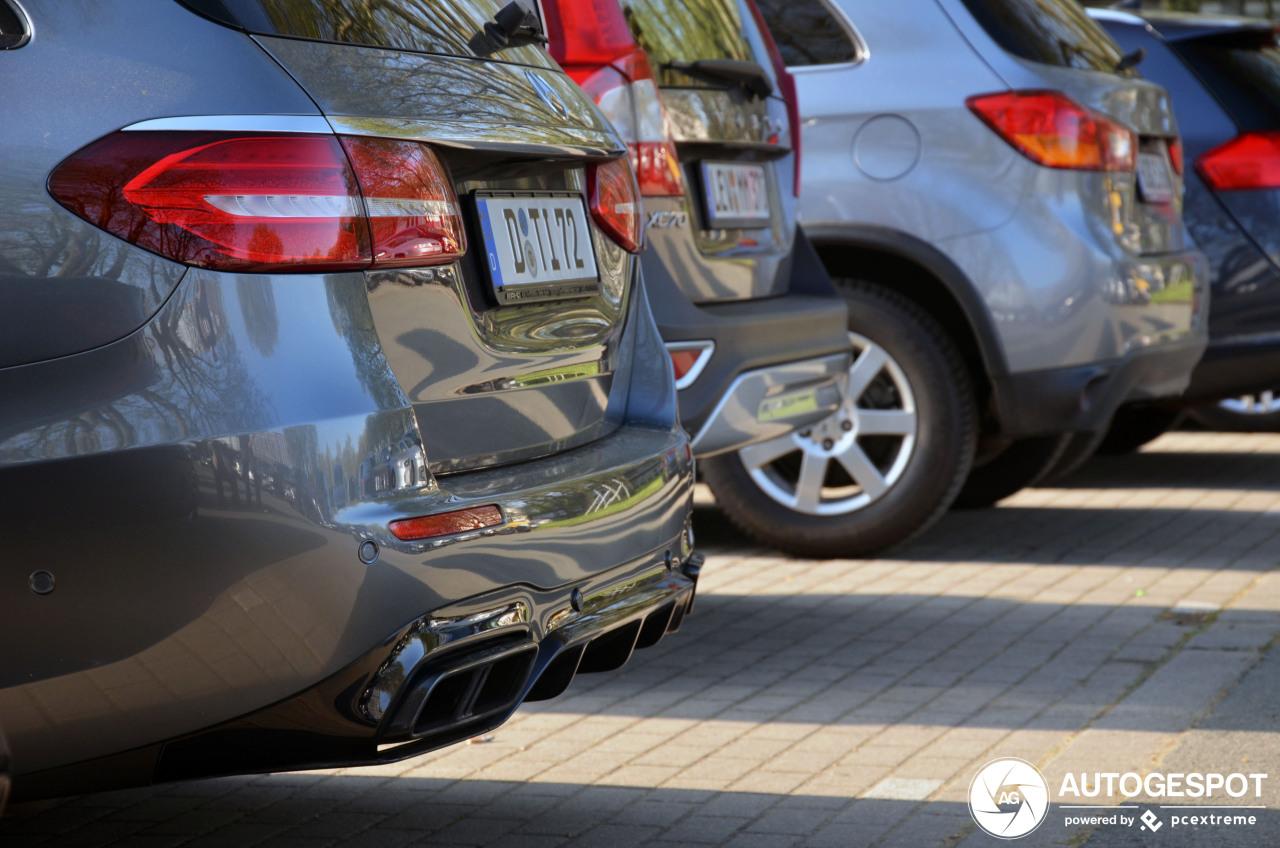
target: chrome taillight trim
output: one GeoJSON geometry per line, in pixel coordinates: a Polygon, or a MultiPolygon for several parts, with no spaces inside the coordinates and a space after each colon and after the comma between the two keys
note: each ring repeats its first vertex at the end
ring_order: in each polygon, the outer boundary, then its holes
{"type": "Polygon", "coordinates": [[[264,115],[223,115],[177,116],[144,120],[124,127],[121,131],[189,131],[270,132],[333,135],[333,129],[324,117],[317,115],[264,115]]]}

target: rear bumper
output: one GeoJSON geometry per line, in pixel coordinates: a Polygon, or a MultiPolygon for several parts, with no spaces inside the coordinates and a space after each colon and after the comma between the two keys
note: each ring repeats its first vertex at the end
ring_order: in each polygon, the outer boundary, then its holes
{"type": "Polygon", "coordinates": [[[1003,434],[1019,438],[1065,432],[1097,431],[1108,426],[1112,417],[1121,404],[1176,396],[1185,389],[1191,370],[1204,352],[1205,344],[1203,337],[1194,337],[1183,341],[1139,350],[1120,361],[1027,372],[993,378],[994,397],[1003,434]]]}
{"type": "Polygon", "coordinates": [[[200,508],[179,527],[129,525],[128,531],[149,536],[149,555],[130,558],[126,539],[95,527],[104,545],[92,564],[115,574],[89,616],[77,595],[86,578],[70,562],[43,561],[59,582],[51,595],[8,593],[2,625],[6,678],[0,704],[13,754],[15,798],[28,799],[211,774],[386,761],[450,743],[503,722],[523,699],[557,694],[578,670],[605,670],[674,627],[688,609],[697,572],[688,520],[693,480],[683,432],[624,428],[592,445],[522,467],[478,473],[430,495],[355,506],[336,512],[326,526],[286,516],[288,504],[264,486],[261,508],[218,506],[212,477],[196,482],[200,508]],[[496,639],[521,642],[528,677],[504,690],[499,709],[445,718],[423,732],[403,725],[405,694],[445,656],[449,663],[496,639]],[[499,505],[506,519],[501,526],[413,543],[399,542],[384,531],[390,517],[479,503],[499,505]],[[31,664],[33,616],[45,614],[40,633],[75,632],[102,642],[36,668],[36,680],[15,679],[31,664]],[[110,656],[121,639],[92,636],[104,624],[124,631],[150,604],[170,633],[123,656],[110,656]],[[513,606],[521,611],[504,625],[476,629],[464,638],[439,639],[438,625],[513,606]],[[276,548],[304,535],[312,545],[299,560],[276,548]],[[358,558],[362,542],[378,544],[377,561],[367,565],[358,558]],[[375,689],[389,697],[382,709],[368,707],[375,689]],[[151,602],[147,584],[164,580],[165,590],[151,602]],[[380,752],[384,740],[413,746],[380,752]],[[378,688],[379,675],[403,684],[378,688]],[[386,676],[393,661],[402,664],[401,674],[386,676]],[[120,599],[135,585],[140,599],[120,599]],[[189,618],[168,621],[192,607],[189,618]]]}
{"type": "Polygon", "coordinates": [[[843,398],[842,382],[846,380],[851,361],[850,354],[837,354],[816,359],[783,364],[747,372],[737,377],[709,415],[691,444],[698,458],[711,456],[789,433],[799,427],[814,423],[834,413],[839,407],[843,398]]]}
{"type": "Polygon", "coordinates": [[[1200,251],[1188,249],[1138,255],[1122,249],[1086,210],[1041,193],[1023,205],[1016,217],[1000,228],[954,240],[947,246],[969,277],[979,283],[1011,372],[991,375],[992,407],[1001,434],[1019,438],[1065,432],[1088,432],[1106,428],[1119,404],[1170,398],[1183,394],[1208,342],[1209,280],[1207,260],[1200,251]]]}
{"type": "Polygon", "coordinates": [[[1179,400],[1181,406],[1280,388],[1280,335],[1270,334],[1261,337],[1212,341],[1192,374],[1191,383],[1186,392],[1179,400]]]}
{"type": "MultiPolygon", "coordinates": [[[[585,445],[536,460],[437,477],[428,474],[414,411],[388,367],[364,302],[365,280],[357,274],[246,280],[205,272],[183,284],[147,328],[115,344],[71,357],[1,371],[0,448],[0,490],[12,495],[0,517],[0,541],[28,554],[1,560],[0,622],[0,706],[16,797],[83,791],[159,777],[163,747],[298,698],[356,665],[371,675],[423,616],[449,616],[479,600],[527,594],[528,632],[543,656],[541,627],[575,591],[584,596],[687,562],[693,471],[687,435],[676,426],[674,386],[640,287],[620,351],[614,431],[585,445]],[[388,532],[390,521],[469,507],[498,506],[502,524],[418,542],[401,542],[388,532]],[[279,320],[269,346],[246,317],[256,283],[279,288],[279,320]]],[[[366,736],[378,728],[333,698],[294,707],[322,724],[364,723],[366,736]]],[[[256,736],[254,746],[275,751],[279,766],[296,761],[283,725],[256,736]]],[[[650,592],[635,610],[647,618],[672,599],[650,592]]],[[[588,623],[577,641],[598,636],[588,623]]]]}
{"type": "Polygon", "coordinates": [[[225,723],[115,756],[25,776],[18,783],[19,797],[25,799],[164,781],[286,770],[373,765],[397,761],[470,738],[498,727],[523,703],[559,696],[577,674],[611,671],[623,665],[635,650],[646,649],[677,629],[692,610],[702,559],[698,554],[654,563],[648,558],[610,570],[586,586],[543,591],[511,587],[436,611],[413,622],[375,650],[325,680],[277,704],[225,723]]]}
{"type": "MultiPolygon", "coordinates": [[[[697,455],[701,457],[729,450],[778,433],[772,424],[762,428],[758,413],[760,400],[790,394],[789,381],[799,380],[795,388],[801,392],[824,383],[833,357],[850,356],[846,307],[808,239],[797,229],[791,249],[788,291],[780,296],[747,300],[693,303],[671,276],[679,269],[666,267],[663,257],[653,250],[642,255],[651,308],[663,341],[668,344],[684,342],[714,342],[714,351],[694,382],[677,393],[680,422],[691,433],[698,434],[697,455]],[[754,403],[743,416],[727,412],[734,403],[754,403]],[[723,419],[711,429],[707,429],[715,416],[723,419]],[[730,399],[735,393],[742,393],[737,401],[730,399]],[[748,426],[745,418],[758,419],[748,426]]],[[[805,425],[802,414],[787,418],[790,430],[805,425]]]]}
{"type": "Polygon", "coordinates": [[[681,424],[691,433],[701,433],[723,400],[734,390],[734,382],[749,372],[850,354],[846,306],[834,293],[831,297],[793,294],[775,298],[714,304],[695,305],[685,300],[675,303],[655,297],[650,301],[664,342],[712,340],[716,348],[696,382],[677,393],[681,424]]]}

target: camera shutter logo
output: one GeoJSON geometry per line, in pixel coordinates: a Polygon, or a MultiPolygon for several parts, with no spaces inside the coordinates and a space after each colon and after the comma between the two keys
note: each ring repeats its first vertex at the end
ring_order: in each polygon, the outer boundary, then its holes
{"type": "Polygon", "coordinates": [[[1043,823],[1049,808],[1049,792],[1047,783],[1038,769],[1027,761],[1012,757],[993,760],[982,767],[974,777],[970,785],[968,800],[971,816],[982,830],[992,836],[1003,839],[1015,839],[1029,834],[1043,823]]]}

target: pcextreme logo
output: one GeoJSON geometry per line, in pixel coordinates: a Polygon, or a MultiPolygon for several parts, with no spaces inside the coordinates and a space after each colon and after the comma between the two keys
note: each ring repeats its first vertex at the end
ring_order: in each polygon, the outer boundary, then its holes
{"type": "Polygon", "coordinates": [[[1032,764],[1019,758],[1007,757],[993,760],[982,767],[972,780],[969,791],[968,802],[971,815],[980,828],[991,836],[1003,839],[1015,839],[1031,833],[1042,824],[1049,809],[1050,799],[1047,782],[1039,770],[1032,764]]]}

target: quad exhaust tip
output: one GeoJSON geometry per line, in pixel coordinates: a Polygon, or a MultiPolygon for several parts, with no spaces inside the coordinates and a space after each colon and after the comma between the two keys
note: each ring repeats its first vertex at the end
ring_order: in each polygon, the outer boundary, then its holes
{"type": "Polygon", "coordinates": [[[451,652],[425,664],[412,675],[383,723],[382,741],[391,742],[437,736],[457,737],[465,728],[480,732],[501,722],[523,702],[551,699],[563,693],[577,674],[612,671],[624,665],[636,650],[654,646],[667,634],[677,631],[693,603],[693,592],[687,592],[664,603],[644,617],[622,623],[584,643],[564,645],[551,637],[539,645],[527,635],[496,639],[467,652],[451,652]],[[540,654],[551,656],[534,678],[540,654]]]}

